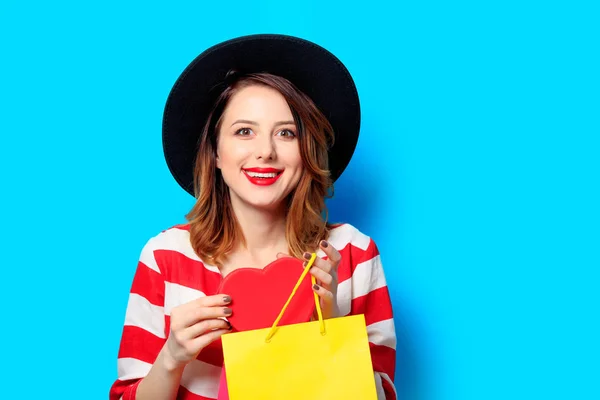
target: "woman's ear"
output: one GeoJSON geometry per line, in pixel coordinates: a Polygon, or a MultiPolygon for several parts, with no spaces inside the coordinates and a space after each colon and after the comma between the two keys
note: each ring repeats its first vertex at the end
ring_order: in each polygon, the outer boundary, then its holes
{"type": "Polygon", "coordinates": [[[216,168],[221,169],[221,163],[219,155],[219,138],[217,134],[216,141],[216,142],[213,149],[213,152],[215,159],[216,168]]]}
{"type": "Polygon", "coordinates": [[[213,152],[215,159],[215,164],[217,167],[217,168],[221,169],[221,157],[219,157],[219,146],[217,143],[216,149],[213,150],[213,152]]]}

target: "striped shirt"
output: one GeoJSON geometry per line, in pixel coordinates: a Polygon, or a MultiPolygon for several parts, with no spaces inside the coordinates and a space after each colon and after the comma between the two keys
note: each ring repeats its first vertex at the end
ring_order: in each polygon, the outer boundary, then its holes
{"type": "MultiPolygon", "coordinates": [[[[117,378],[111,387],[109,395],[111,400],[135,400],[137,385],[148,372],[170,333],[170,313],[173,308],[203,296],[215,295],[223,278],[217,267],[203,262],[195,253],[190,242],[189,225],[178,225],[162,232],[149,240],[143,247],[131,287],[117,360],[117,378]]],[[[396,338],[391,301],[377,246],[373,240],[349,224],[341,224],[332,228],[328,241],[342,255],[338,270],[338,287],[337,302],[342,315],[364,314],[366,321],[378,399],[397,399],[394,381],[396,353],[396,338]]],[[[180,383],[177,399],[188,400],[198,400],[217,399],[223,359],[222,345],[220,338],[202,350],[196,359],[186,365],[180,383]]],[[[320,249],[316,255],[326,257],[320,249]]]]}

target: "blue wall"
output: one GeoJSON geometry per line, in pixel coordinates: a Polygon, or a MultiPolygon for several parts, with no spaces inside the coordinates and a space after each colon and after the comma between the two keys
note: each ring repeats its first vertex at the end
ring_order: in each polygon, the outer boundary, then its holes
{"type": "Polygon", "coordinates": [[[116,374],[116,355],[129,287],[141,247],[150,236],[182,219],[193,200],[174,183],[161,156],[161,117],[165,99],[178,74],[199,52],[216,42],[242,34],[273,32],[304,36],[330,49],[345,62],[357,82],[363,109],[362,133],[354,160],[336,185],[336,198],[329,202],[332,218],[351,222],[378,241],[393,297],[399,341],[397,381],[402,398],[423,400],[470,399],[600,399],[600,289],[600,189],[599,11],[591,2],[368,2],[353,6],[346,2],[259,3],[229,2],[150,3],[146,2],[7,2],[0,5],[0,67],[2,195],[2,284],[6,299],[2,335],[7,397],[44,398],[52,392],[63,398],[104,399],[116,374]]]}

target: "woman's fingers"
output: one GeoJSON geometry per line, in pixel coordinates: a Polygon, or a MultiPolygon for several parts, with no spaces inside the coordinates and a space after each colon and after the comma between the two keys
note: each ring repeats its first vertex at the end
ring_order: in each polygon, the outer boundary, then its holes
{"type": "Polygon", "coordinates": [[[232,309],[228,307],[216,306],[214,307],[200,307],[194,310],[190,314],[190,319],[188,319],[188,324],[185,326],[192,326],[200,321],[232,316],[232,309]]]}
{"type": "Polygon", "coordinates": [[[334,301],[334,297],[333,293],[322,286],[314,283],[313,287],[313,291],[317,293],[320,298],[324,301],[326,308],[328,308],[332,305],[334,301]]]}
{"type": "MultiPolygon", "coordinates": [[[[313,291],[319,296],[324,318],[333,318],[339,316],[340,313],[336,298],[337,294],[338,279],[337,274],[338,267],[341,259],[341,254],[332,245],[325,241],[321,241],[319,244],[320,249],[325,253],[326,257],[322,258],[316,257],[311,268],[310,273],[317,281],[313,286],[313,291]]],[[[304,265],[306,266],[312,255],[308,252],[303,254],[304,259],[306,260],[304,265]]]]}
{"type": "MultiPolygon", "coordinates": [[[[318,268],[322,270],[327,273],[330,273],[333,269],[334,267],[332,263],[319,257],[316,257],[313,263],[313,266],[318,268]]],[[[311,254],[307,252],[306,251],[303,255],[305,261],[303,265],[306,266],[311,258],[311,254]]]]}
{"type": "Polygon", "coordinates": [[[324,287],[317,284],[313,284],[313,290],[319,297],[321,302],[323,318],[327,319],[332,318],[340,317],[340,313],[335,296],[332,292],[324,287]]]}
{"type": "Polygon", "coordinates": [[[222,318],[232,315],[232,311],[227,305],[232,301],[228,295],[215,295],[202,297],[173,308],[170,313],[170,333],[167,339],[166,348],[170,357],[178,363],[185,365],[195,358],[202,349],[223,334],[230,331],[230,324],[222,318]]]}
{"type": "MultiPolygon", "coordinates": [[[[338,266],[341,259],[341,254],[331,245],[325,241],[321,241],[319,246],[325,254],[327,259],[316,257],[313,265],[323,270],[328,273],[332,271],[337,271],[338,266]]],[[[312,257],[311,253],[305,252],[303,255],[304,259],[308,261],[312,257]]]]}
{"type": "Polygon", "coordinates": [[[213,330],[206,333],[196,338],[191,341],[191,345],[195,348],[200,348],[200,349],[204,348],[219,338],[224,334],[229,332],[229,329],[216,329],[218,330],[213,330]]]}
{"type": "Polygon", "coordinates": [[[328,289],[329,289],[331,284],[333,283],[333,279],[332,275],[319,268],[315,267],[312,267],[309,272],[324,286],[328,289]]]}
{"type": "Polygon", "coordinates": [[[228,305],[231,301],[230,296],[223,294],[217,294],[219,295],[204,296],[190,302],[186,303],[187,306],[194,307],[198,306],[199,307],[211,307],[228,305]]]}
{"type": "Polygon", "coordinates": [[[331,244],[324,240],[322,240],[319,244],[319,246],[323,251],[326,255],[330,263],[331,263],[336,269],[341,259],[341,255],[338,250],[334,248],[331,244]]]}
{"type": "Polygon", "coordinates": [[[190,340],[214,330],[223,330],[229,331],[231,326],[227,320],[221,319],[208,319],[197,323],[189,327],[184,329],[181,334],[183,340],[190,340]]]}
{"type": "Polygon", "coordinates": [[[212,296],[205,296],[182,305],[171,310],[171,329],[183,329],[192,326],[201,321],[207,319],[213,319],[223,317],[229,317],[232,313],[232,309],[226,306],[231,302],[230,297],[225,295],[216,295],[212,296]]]}

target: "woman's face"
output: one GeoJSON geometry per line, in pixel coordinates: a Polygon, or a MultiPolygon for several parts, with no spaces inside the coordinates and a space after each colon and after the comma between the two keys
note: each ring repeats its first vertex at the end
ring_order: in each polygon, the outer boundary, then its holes
{"type": "Polygon", "coordinates": [[[290,108],[282,95],[274,89],[257,84],[239,89],[231,98],[224,112],[217,142],[217,166],[221,171],[225,182],[229,187],[233,204],[242,202],[255,207],[272,209],[278,206],[297,185],[303,170],[296,128],[290,108]]]}

